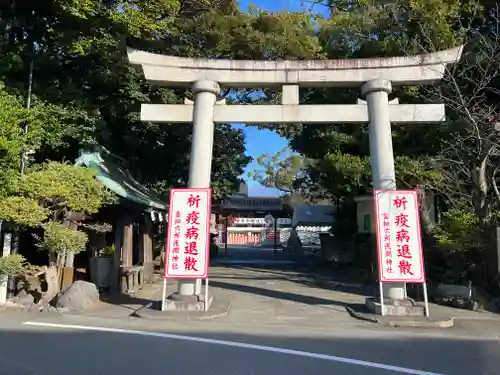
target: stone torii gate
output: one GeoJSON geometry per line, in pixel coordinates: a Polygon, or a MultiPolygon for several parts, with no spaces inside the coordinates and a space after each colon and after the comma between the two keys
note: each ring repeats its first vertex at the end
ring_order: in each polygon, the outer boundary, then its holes
{"type": "MultiPolygon", "coordinates": [[[[388,96],[394,85],[405,85],[432,84],[442,79],[447,65],[456,63],[461,56],[462,46],[435,53],[403,57],[335,60],[275,61],[224,60],[197,58],[186,58],[155,54],[131,49],[127,50],[130,63],[141,65],[146,79],[152,84],[171,87],[190,87],[194,94],[194,102],[185,99],[185,104],[143,104],[141,108],[141,120],[149,122],[178,123],[194,123],[188,187],[210,187],[210,181],[214,127],[214,123],[279,124],[306,123],[369,123],[370,154],[374,189],[396,189],[396,184],[391,132],[391,123],[439,122],[445,119],[445,104],[399,104],[398,100],[389,101],[388,96]],[[361,96],[366,99],[351,105],[299,105],[299,87],[360,87],[361,96]],[[226,105],[224,100],[217,102],[217,97],[221,92],[220,86],[227,88],[282,88],[282,105],[259,105],[251,108],[246,105],[226,105]]],[[[405,284],[384,284],[384,295],[395,303],[401,303],[405,298],[405,284]]],[[[202,283],[187,280],[179,282],[178,294],[185,297],[199,295],[202,283]]]]}

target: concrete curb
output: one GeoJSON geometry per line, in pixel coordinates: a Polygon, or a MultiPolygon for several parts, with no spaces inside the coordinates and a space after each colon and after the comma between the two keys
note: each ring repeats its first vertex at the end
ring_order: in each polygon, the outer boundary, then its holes
{"type": "Polygon", "coordinates": [[[349,306],[344,306],[350,316],[356,319],[377,324],[383,327],[391,327],[398,328],[396,327],[427,328],[449,328],[454,326],[454,317],[445,317],[436,319],[424,317],[408,317],[384,316],[379,316],[357,312],[349,306]]]}
{"type": "Polygon", "coordinates": [[[184,320],[196,320],[200,321],[211,320],[227,316],[229,313],[231,307],[231,303],[224,303],[222,302],[208,310],[207,312],[201,311],[162,311],[154,309],[151,309],[153,303],[147,305],[133,312],[129,315],[130,317],[148,320],[157,320],[155,321],[167,320],[170,318],[181,318],[184,320]]]}

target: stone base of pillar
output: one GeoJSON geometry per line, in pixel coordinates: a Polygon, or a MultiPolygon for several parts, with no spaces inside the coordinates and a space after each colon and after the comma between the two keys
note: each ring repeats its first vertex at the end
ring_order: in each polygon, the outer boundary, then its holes
{"type": "MultiPolygon", "coordinates": [[[[425,309],[423,305],[418,304],[411,299],[400,300],[386,299],[384,298],[384,316],[425,316],[425,309]]],[[[374,298],[370,297],[365,299],[365,306],[371,311],[376,314],[382,315],[382,307],[379,299],[374,298]]]]}
{"type": "Polygon", "coordinates": [[[139,291],[143,287],[144,283],[144,268],[141,266],[133,266],[131,267],[122,267],[121,271],[120,290],[122,294],[133,294],[139,291]]]}
{"type": "Polygon", "coordinates": [[[143,264],[144,282],[147,283],[153,283],[155,280],[155,276],[154,278],[155,272],[154,274],[155,268],[154,263],[150,262],[148,262],[143,264]]]}
{"type": "MultiPolygon", "coordinates": [[[[174,293],[167,298],[164,305],[164,311],[205,311],[205,299],[204,295],[196,296],[184,296],[174,293]]],[[[213,301],[213,296],[209,295],[207,303],[209,309],[213,301]]]]}

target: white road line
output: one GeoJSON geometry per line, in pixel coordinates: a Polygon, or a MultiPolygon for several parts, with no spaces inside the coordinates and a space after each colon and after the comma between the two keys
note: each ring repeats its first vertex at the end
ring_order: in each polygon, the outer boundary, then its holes
{"type": "Polygon", "coordinates": [[[444,375],[436,373],[389,365],[355,359],[302,351],[259,345],[237,342],[199,337],[181,335],[158,332],[153,332],[115,328],[94,326],[76,325],[51,323],[31,321],[27,321],[22,324],[29,326],[47,327],[65,329],[95,331],[128,334],[186,341],[202,343],[255,350],[282,354],[299,356],[348,364],[392,371],[405,374],[420,375],[444,375]]]}

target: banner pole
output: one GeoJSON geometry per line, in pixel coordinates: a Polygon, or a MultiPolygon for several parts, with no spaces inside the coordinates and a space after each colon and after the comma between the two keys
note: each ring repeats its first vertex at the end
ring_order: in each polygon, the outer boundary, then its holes
{"type": "Polygon", "coordinates": [[[381,311],[381,315],[384,316],[384,299],[383,290],[383,286],[382,282],[379,281],[379,289],[380,299],[381,311]]]}
{"type": "Polygon", "coordinates": [[[208,310],[208,295],[209,279],[207,278],[205,282],[205,298],[204,311],[207,312],[208,310]]]}
{"type": "Polygon", "coordinates": [[[163,283],[162,299],[161,304],[161,311],[164,311],[165,309],[166,289],[167,291],[167,278],[165,277],[164,276],[163,283]]]}
{"type": "Polygon", "coordinates": [[[425,281],[423,284],[424,299],[425,307],[425,316],[428,317],[430,316],[429,307],[428,296],[427,289],[427,285],[425,281]]]}

